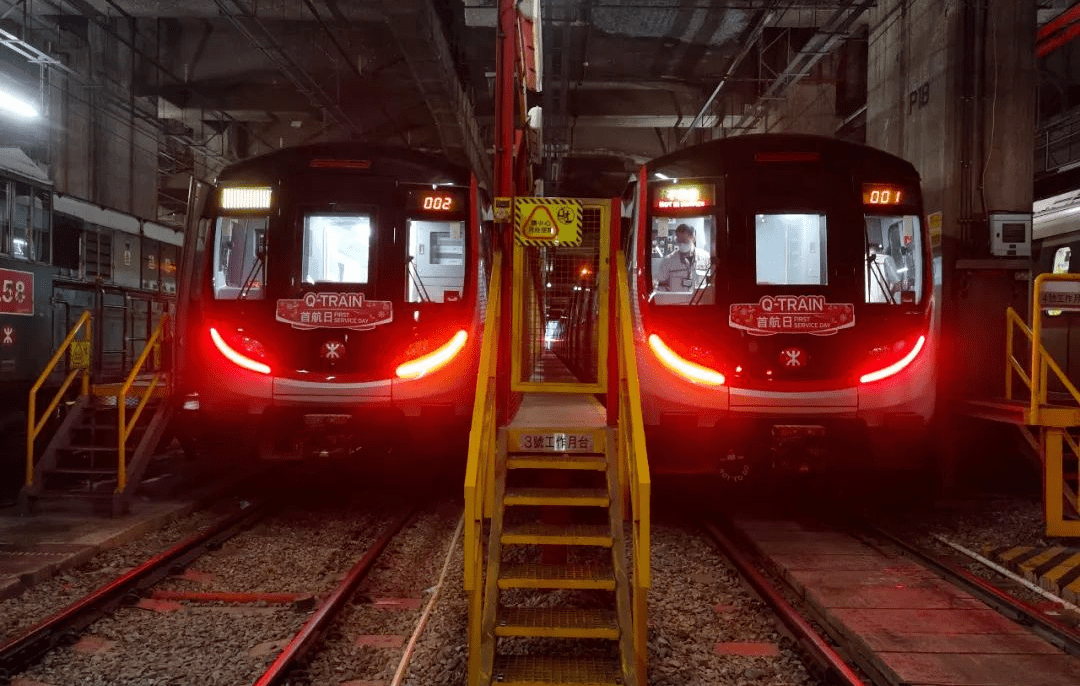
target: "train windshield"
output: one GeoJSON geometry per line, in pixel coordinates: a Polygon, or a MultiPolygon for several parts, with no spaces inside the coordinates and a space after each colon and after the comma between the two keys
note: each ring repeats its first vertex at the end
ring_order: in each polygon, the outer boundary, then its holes
{"type": "Polygon", "coordinates": [[[883,216],[867,214],[865,218],[865,242],[864,297],[866,303],[892,305],[920,303],[923,298],[923,251],[919,217],[914,215],[883,216]]]}
{"type": "Polygon", "coordinates": [[[220,300],[253,299],[263,299],[265,284],[265,240],[268,217],[233,217],[218,217],[216,229],[217,240],[214,245],[214,265],[213,275],[214,297],[220,300]]]}
{"type": "Polygon", "coordinates": [[[717,261],[715,257],[716,240],[715,217],[710,215],[667,217],[652,217],[651,269],[654,288],[649,300],[659,305],[710,305],[715,303],[715,278],[717,261]]]}
{"type": "Polygon", "coordinates": [[[805,285],[822,286],[828,284],[827,255],[827,223],[825,214],[811,213],[755,214],[756,284],[761,285],[805,285]]]}
{"type": "Polygon", "coordinates": [[[302,275],[305,284],[349,284],[368,285],[371,264],[373,232],[373,219],[370,213],[311,213],[304,216],[302,275]]]}
{"type": "Polygon", "coordinates": [[[408,223],[408,261],[407,302],[457,302],[462,296],[465,278],[465,222],[458,220],[445,221],[410,219],[408,223]]]}

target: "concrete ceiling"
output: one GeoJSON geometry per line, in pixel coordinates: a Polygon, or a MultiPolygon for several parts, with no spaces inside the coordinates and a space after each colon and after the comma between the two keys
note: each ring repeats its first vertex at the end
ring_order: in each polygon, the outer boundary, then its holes
{"type": "MultiPolygon", "coordinates": [[[[171,138],[195,145],[217,142],[205,149],[216,164],[284,145],[346,138],[381,141],[445,151],[489,174],[493,140],[496,0],[0,0],[0,26],[16,39],[13,48],[30,46],[62,64],[66,55],[87,42],[104,41],[101,62],[80,68],[107,71],[111,52],[131,60],[133,76],[127,84],[134,98],[156,109],[158,123],[171,138]]],[[[753,127],[766,104],[778,100],[802,77],[835,78],[824,64],[864,37],[870,0],[542,0],[543,93],[530,96],[530,103],[543,106],[543,144],[535,151],[548,194],[608,195],[636,163],[697,140],[753,127]]],[[[1062,0],[1039,0],[1040,24],[1073,3],[1062,0]]],[[[163,162],[162,174],[183,171],[163,162]]]]}

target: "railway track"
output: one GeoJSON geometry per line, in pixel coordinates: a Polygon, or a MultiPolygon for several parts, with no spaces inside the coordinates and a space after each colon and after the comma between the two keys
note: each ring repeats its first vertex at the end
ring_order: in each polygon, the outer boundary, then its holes
{"type": "MultiPolygon", "coordinates": [[[[371,589],[358,595],[357,589],[378,563],[382,575],[400,578],[409,576],[411,566],[419,577],[430,573],[418,557],[431,554],[429,539],[446,539],[446,512],[429,512],[419,517],[415,507],[389,515],[340,514],[335,522],[324,514],[303,513],[289,525],[296,528],[297,568],[309,567],[308,573],[290,581],[285,563],[266,562],[295,554],[269,549],[280,536],[282,517],[274,503],[248,506],[121,575],[0,646],[0,684],[17,677],[39,683],[79,683],[89,677],[87,671],[108,671],[112,683],[145,683],[154,678],[191,678],[204,683],[305,683],[312,680],[304,672],[342,610],[350,606],[403,607],[411,610],[420,600],[375,598],[371,589]],[[237,591],[229,572],[254,568],[285,590],[275,593],[260,589],[261,582],[253,581],[251,592],[237,591]],[[84,653],[87,645],[105,647],[88,658],[84,653]],[[214,590],[183,590],[194,582],[214,590]],[[400,535],[407,527],[413,530],[409,537],[400,535]]],[[[403,673],[408,659],[394,659],[382,652],[377,659],[392,662],[391,668],[403,673]]],[[[415,634],[402,651],[407,656],[416,640],[415,634]]],[[[424,589],[432,586],[430,577],[416,582],[424,589]]]]}
{"type": "Polygon", "coordinates": [[[833,524],[784,520],[741,520],[737,522],[708,519],[701,525],[741,576],[769,606],[830,683],[890,686],[917,683],[929,686],[966,683],[1027,684],[1032,670],[1038,670],[1041,684],[1060,686],[1080,683],[1080,633],[981,578],[880,527],[851,520],[833,524]]]}

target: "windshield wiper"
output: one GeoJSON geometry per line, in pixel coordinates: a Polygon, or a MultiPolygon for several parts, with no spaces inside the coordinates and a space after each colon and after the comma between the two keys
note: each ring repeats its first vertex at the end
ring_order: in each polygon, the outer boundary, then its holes
{"type": "Polygon", "coordinates": [[[701,283],[692,296],[689,305],[693,306],[700,304],[706,290],[710,284],[713,276],[714,276],[718,261],[716,256],[710,256],[710,265],[701,283]]]}
{"type": "Polygon", "coordinates": [[[422,281],[415,264],[414,257],[410,255],[407,258],[407,270],[423,302],[428,303],[432,302],[427,290],[422,281]]]}
{"type": "Polygon", "coordinates": [[[883,273],[883,268],[876,260],[875,255],[868,255],[868,266],[882,292],[887,299],[889,304],[896,304],[895,298],[888,283],[887,279],[883,273]]]}
{"type": "Polygon", "coordinates": [[[241,287],[240,291],[237,297],[238,300],[246,299],[248,294],[255,283],[256,270],[259,270],[259,275],[263,274],[260,268],[264,265],[264,255],[258,255],[241,287]]]}

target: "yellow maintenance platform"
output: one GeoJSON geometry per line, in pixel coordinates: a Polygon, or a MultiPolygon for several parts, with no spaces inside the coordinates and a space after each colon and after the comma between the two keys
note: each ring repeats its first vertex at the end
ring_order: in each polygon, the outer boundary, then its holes
{"type": "Polygon", "coordinates": [[[517,236],[511,257],[513,270],[503,271],[502,255],[496,258],[487,304],[488,310],[466,476],[465,586],[469,596],[469,684],[514,686],[646,684],[647,593],[649,586],[649,475],[644,443],[624,259],[613,256],[619,206],[617,200],[519,199],[517,236]],[[532,219],[546,209],[576,208],[578,221],[576,241],[561,229],[547,232],[532,219]],[[510,320],[509,350],[500,356],[498,332],[508,311],[510,320]],[[510,307],[502,307],[503,279],[510,273],[510,307]]]}

